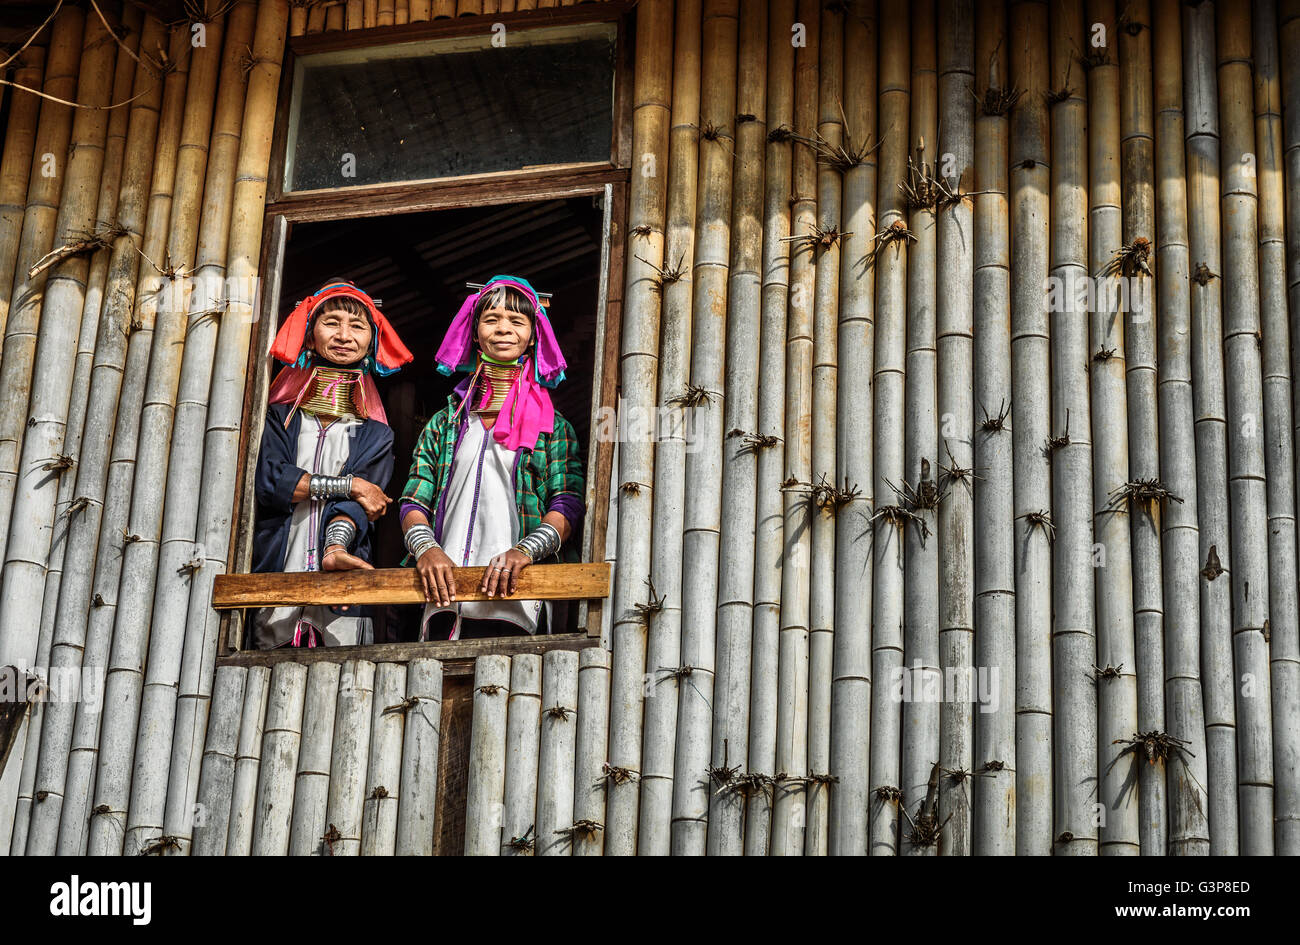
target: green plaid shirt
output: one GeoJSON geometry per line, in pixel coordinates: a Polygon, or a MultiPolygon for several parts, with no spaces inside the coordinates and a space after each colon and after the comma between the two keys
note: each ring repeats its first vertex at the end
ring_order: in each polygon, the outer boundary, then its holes
{"type": "MultiPolygon", "coordinates": [[[[570,422],[556,410],[553,431],[541,431],[534,449],[521,448],[515,467],[515,496],[522,529],[521,537],[538,528],[553,499],[563,493],[573,494],[580,502],[585,502],[585,475],[576,434],[570,422]]],[[[455,423],[450,419],[459,404],[455,394],[448,397],[448,405],[427,423],[416,444],[411,467],[401,500],[418,504],[429,510],[431,521],[437,531],[441,499],[449,481],[456,448],[467,423],[465,411],[455,423]]],[[[557,558],[564,562],[579,562],[580,535],[572,534],[562,546],[557,558]]],[[[411,563],[408,554],[402,564],[411,563]]]]}

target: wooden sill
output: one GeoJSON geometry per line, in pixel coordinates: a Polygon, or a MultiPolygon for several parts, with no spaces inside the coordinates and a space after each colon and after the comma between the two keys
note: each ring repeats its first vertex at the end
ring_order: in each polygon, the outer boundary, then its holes
{"type": "Polygon", "coordinates": [[[542,654],[550,650],[579,650],[599,645],[599,639],[582,633],[532,635],[522,634],[518,636],[476,640],[412,642],[345,647],[281,648],[270,650],[253,650],[239,651],[217,658],[216,666],[272,666],[285,661],[308,664],[319,662],[342,662],[348,660],[366,660],[374,662],[408,662],[414,659],[436,659],[442,662],[444,675],[460,676],[473,674],[475,658],[482,655],[497,655],[542,654]]]}
{"type": "MultiPolygon", "coordinates": [[[[298,572],[219,575],[215,577],[212,606],[217,610],[273,606],[409,604],[424,604],[426,600],[418,574],[412,567],[334,572],[298,572]]],[[[572,564],[534,565],[525,568],[519,577],[516,593],[508,597],[513,600],[573,600],[605,598],[609,596],[611,565],[607,562],[572,564]]],[[[478,588],[486,567],[453,568],[456,583],[455,596],[458,602],[489,600],[478,588]]]]}

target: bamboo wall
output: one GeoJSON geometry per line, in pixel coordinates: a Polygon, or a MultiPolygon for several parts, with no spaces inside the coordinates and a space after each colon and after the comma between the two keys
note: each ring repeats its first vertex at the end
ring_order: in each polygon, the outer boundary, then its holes
{"type": "MultiPolygon", "coordinates": [[[[1291,306],[1299,308],[1300,89],[1300,4],[949,0],[878,10],[872,0],[641,0],[637,7],[632,163],[620,373],[623,418],[608,525],[615,586],[600,647],[478,659],[470,693],[464,851],[496,854],[1127,854],[1296,853],[1300,847],[1300,619],[1297,614],[1291,306]],[[653,440],[648,421],[661,406],[692,421],[653,440]]],[[[507,3],[243,0],[209,23],[203,48],[128,5],[98,4],[124,37],[114,42],[94,8],[69,4],[15,63],[13,99],[0,165],[0,501],[4,563],[0,662],[107,673],[102,712],[59,698],[37,706],[0,781],[0,838],[12,853],[377,853],[434,851],[444,677],[437,660],[217,666],[211,578],[226,567],[252,300],[215,291],[211,278],[256,276],[275,103],[286,36],[504,10],[507,3]]]]}

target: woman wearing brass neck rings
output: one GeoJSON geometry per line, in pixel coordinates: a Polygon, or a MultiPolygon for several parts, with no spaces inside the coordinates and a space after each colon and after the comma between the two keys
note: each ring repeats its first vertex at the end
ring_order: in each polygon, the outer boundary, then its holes
{"type": "Polygon", "coordinates": [[[553,630],[554,620],[549,602],[514,600],[520,573],[533,562],[578,560],[569,538],[580,532],[583,516],[584,472],[574,428],[552,405],[549,393],[564,377],[565,362],[540,299],[526,279],[496,275],[463,302],[435,357],[440,373],[468,372],[443,409],[428,422],[418,441],[400,507],[410,562],[417,568],[427,597],[420,638],[464,639],[553,630]],[[475,566],[486,567],[480,589],[489,600],[457,602],[452,568],[475,566]]]}

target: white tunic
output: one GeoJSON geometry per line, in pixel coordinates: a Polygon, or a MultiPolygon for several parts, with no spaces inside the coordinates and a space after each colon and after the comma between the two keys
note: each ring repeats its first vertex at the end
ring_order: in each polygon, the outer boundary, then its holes
{"type": "MultiPolygon", "coordinates": [[[[372,620],[367,617],[338,616],[323,604],[303,607],[261,608],[254,618],[255,641],[258,648],[271,648],[291,643],[301,621],[301,646],[307,646],[310,629],[314,627],[319,644],[330,646],[362,645],[373,642],[372,620]]],[[[296,465],[308,472],[334,476],[340,475],[350,452],[353,437],[363,421],[353,418],[340,418],[325,426],[315,413],[303,411],[297,445],[296,465]]],[[[320,518],[325,501],[307,499],[294,504],[283,568],[284,572],[320,571],[323,549],[315,548],[320,531],[320,518]]]]}
{"type": "MultiPolygon", "coordinates": [[[[508,550],[522,537],[513,479],[517,450],[509,450],[495,440],[484,426],[478,411],[472,414],[454,457],[444,500],[444,513],[441,545],[454,564],[461,566],[486,566],[493,557],[508,550]]],[[[454,611],[459,615],[448,639],[459,639],[461,619],[496,619],[514,623],[527,633],[535,633],[543,601],[497,597],[492,600],[456,602],[444,607],[431,603],[425,605],[420,639],[427,639],[429,616],[442,611],[454,611]]],[[[551,615],[547,601],[548,627],[551,615]]]]}

